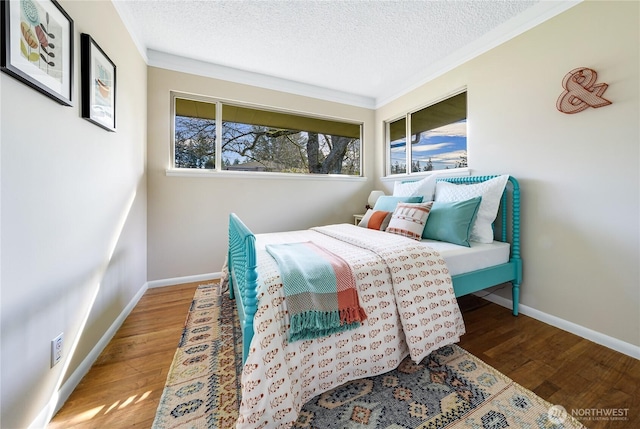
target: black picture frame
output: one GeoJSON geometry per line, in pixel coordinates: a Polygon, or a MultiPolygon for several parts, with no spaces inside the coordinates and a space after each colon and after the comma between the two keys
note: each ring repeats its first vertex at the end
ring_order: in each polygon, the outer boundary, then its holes
{"type": "Polygon", "coordinates": [[[89,34],[81,33],[81,81],[82,117],[99,126],[114,133],[116,129],[116,66],[101,48],[89,34]]]}
{"type": "Polygon", "coordinates": [[[8,74],[59,103],[68,106],[73,106],[74,32],[74,21],[55,0],[30,0],[12,1],[2,0],[0,6],[2,43],[0,43],[0,70],[8,74]]]}

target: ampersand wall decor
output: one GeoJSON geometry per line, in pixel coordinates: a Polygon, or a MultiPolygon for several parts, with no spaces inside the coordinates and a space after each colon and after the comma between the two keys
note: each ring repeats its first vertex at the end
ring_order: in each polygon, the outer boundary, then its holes
{"type": "Polygon", "coordinates": [[[571,114],[580,112],[590,107],[596,108],[612,104],[612,102],[602,97],[602,95],[608,87],[608,84],[604,83],[595,84],[597,79],[597,74],[594,70],[585,67],[582,67],[571,70],[563,79],[562,86],[566,89],[559,97],[556,104],[558,110],[564,113],[571,114]]]}

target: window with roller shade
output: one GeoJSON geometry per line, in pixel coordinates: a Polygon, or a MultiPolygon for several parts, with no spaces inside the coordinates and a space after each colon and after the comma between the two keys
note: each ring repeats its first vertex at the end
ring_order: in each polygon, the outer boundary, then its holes
{"type": "Polygon", "coordinates": [[[361,176],[361,124],[238,105],[205,98],[172,94],[174,123],[173,132],[173,167],[179,169],[195,169],[312,174],[333,174],[361,176]]]}
{"type": "Polygon", "coordinates": [[[467,95],[466,91],[444,100],[385,123],[387,150],[387,175],[420,173],[429,171],[462,168],[467,167],[467,95]]]}

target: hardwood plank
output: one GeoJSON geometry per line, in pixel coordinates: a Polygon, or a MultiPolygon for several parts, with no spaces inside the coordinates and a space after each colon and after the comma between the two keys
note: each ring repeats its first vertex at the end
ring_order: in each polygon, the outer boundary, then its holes
{"type": "MultiPolygon", "coordinates": [[[[640,361],[601,346],[523,315],[514,317],[509,310],[474,296],[459,298],[467,330],[460,342],[461,346],[507,376],[551,403],[561,405],[569,412],[579,413],[584,424],[591,429],[616,429],[640,427],[640,361]],[[604,413],[627,409],[626,420],[615,421],[592,418],[588,421],[585,413],[604,413]]],[[[62,429],[151,427],[156,410],[197,283],[148,290],[136,307],[66,403],[49,424],[49,429],[62,429]]]]}

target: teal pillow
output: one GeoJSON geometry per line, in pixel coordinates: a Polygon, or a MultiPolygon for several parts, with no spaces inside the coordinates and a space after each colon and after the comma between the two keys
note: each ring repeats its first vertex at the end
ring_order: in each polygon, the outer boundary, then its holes
{"type": "Polygon", "coordinates": [[[424,197],[420,196],[409,197],[389,196],[380,196],[376,202],[373,209],[375,211],[381,211],[394,212],[396,207],[399,202],[408,203],[421,203],[424,197]]]}
{"type": "Polygon", "coordinates": [[[470,247],[469,238],[474,220],[475,220],[482,197],[479,196],[468,200],[449,202],[443,202],[435,201],[430,212],[422,237],[470,247]]]}

